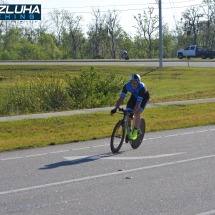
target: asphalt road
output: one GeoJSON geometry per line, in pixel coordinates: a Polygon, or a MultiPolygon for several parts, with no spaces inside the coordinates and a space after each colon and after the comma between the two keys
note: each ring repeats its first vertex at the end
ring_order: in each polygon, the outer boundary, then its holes
{"type": "Polygon", "coordinates": [[[10,214],[35,215],[42,214],[46,215],[57,214],[99,215],[103,214],[130,215],[136,214],[153,215],[157,214],[182,215],[204,215],[215,214],[215,173],[214,169],[215,163],[215,125],[209,126],[148,133],[139,149],[133,150],[129,144],[124,144],[119,154],[114,155],[110,152],[109,139],[105,139],[75,143],[70,144],[10,152],[0,153],[0,215],[10,214]]]}
{"type": "MultiPolygon", "coordinates": [[[[5,65],[9,64],[14,65],[12,64],[21,65],[46,65],[50,64],[55,65],[112,65],[139,66],[154,66],[159,67],[159,62],[157,61],[149,61],[145,62],[137,61],[124,61],[124,60],[120,62],[119,61],[115,62],[106,60],[108,61],[102,61],[98,62],[94,61],[93,62],[87,61],[76,61],[64,62],[66,61],[59,62],[61,61],[55,62],[11,62],[0,62],[0,65],[5,65]]],[[[189,66],[192,67],[215,67],[215,61],[201,61],[197,62],[189,62],[189,66]]],[[[175,61],[163,62],[163,66],[182,66],[187,67],[188,65],[188,63],[187,62],[183,60],[184,61],[175,61]]]]}

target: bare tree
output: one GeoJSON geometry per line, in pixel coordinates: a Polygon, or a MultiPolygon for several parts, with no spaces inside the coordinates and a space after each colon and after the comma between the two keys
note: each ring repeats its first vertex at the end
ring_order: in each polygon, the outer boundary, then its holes
{"type": "Polygon", "coordinates": [[[133,26],[138,30],[138,34],[141,36],[143,35],[148,45],[148,56],[152,57],[151,53],[152,51],[152,44],[153,34],[158,30],[159,26],[158,24],[159,20],[158,16],[157,15],[153,16],[154,8],[150,7],[149,7],[147,12],[145,11],[143,11],[143,15],[139,14],[137,15],[139,16],[134,16],[137,22],[137,26],[133,26]]]}
{"type": "Polygon", "coordinates": [[[214,46],[215,32],[215,0],[203,0],[203,3],[207,4],[205,5],[207,6],[202,6],[202,8],[205,20],[200,23],[200,28],[203,41],[204,45],[207,49],[211,49],[212,50],[214,46]]]}
{"type": "Polygon", "coordinates": [[[183,29],[184,33],[186,33],[190,38],[190,44],[196,45],[197,41],[197,37],[199,32],[199,22],[200,22],[199,18],[203,16],[201,11],[201,7],[197,6],[192,6],[190,9],[186,9],[185,12],[182,13],[182,19],[184,24],[183,29]]]}
{"type": "Polygon", "coordinates": [[[48,22],[50,22],[46,19],[44,18],[40,21],[39,22],[36,28],[37,35],[38,37],[42,35],[40,34],[47,32],[49,28],[48,26],[48,22]]]}
{"type": "Polygon", "coordinates": [[[107,28],[105,24],[105,18],[106,20],[105,14],[103,15],[101,15],[99,7],[98,9],[93,9],[93,14],[92,12],[93,18],[93,23],[89,24],[87,33],[89,37],[89,42],[91,43],[92,47],[92,54],[94,57],[98,57],[101,53],[102,58],[104,54],[105,39],[106,41],[107,39],[107,28]]]}
{"type": "Polygon", "coordinates": [[[83,16],[78,16],[74,17],[74,14],[67,12],[66,11],[65,18],[66,26],[68,29],[70,40],[70,46],[73,50],[77,56],[78,47],[80,51],[81,49],[81,44],[83,41],[81,43],[81,39],[83,35],[81,32],[81,24],[80,24],[83,18],[81,17],[83,16]]]}
{"type": "Polygon", "coordinates": [[[119,13],[114,9],[115,10],[108,10],[107,14],[105,15],[106,19],[106,25],[108,30],[109,40],[108,46],[110,50],[112,59],[116,59],[116,54],[118,46],[118,38],[122,30],[120,25],[119,22],[120,21],[119,17],[119,13]]]}
{"type": "Polygon", "coordinates": [[[65,14],[68,13],[64,10],[59,11],[59,10],[54,9],[54,10],[55,11],[51,12],[50,13],[51,18],[54,23],[55,27],[55,33],[57,34],[58,40],[58,45],[60,44],[62,36],[62,34],[65,22],[65,14]]]}

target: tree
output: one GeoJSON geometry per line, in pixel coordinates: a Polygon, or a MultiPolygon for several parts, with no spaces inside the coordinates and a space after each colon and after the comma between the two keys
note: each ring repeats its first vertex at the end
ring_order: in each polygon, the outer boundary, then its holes
{"type": "Polygon", "coordinates": [[[187,35],[189,39],[188,41],[189,45],[196,45],[197,43],[197,38],[199,30],[199,18],[202,17],[201,8],[198,6],[193,6],[189,9],[186,9],[185,12],[182,13],[182,21],[184,18],[184,25],[183,29],[185,36],[187,33],[187,35]]]}
{"type": "Polygon", "coordinates": [[[59,11],[59,10],[54,9],[54,11],[52,12],[50,12],[51,19],[54,23],[55,27],[55,32],[57,35],[57,39],[58,37],[57,41],[58,45],[60,44],[63,30],[65,22],[65,14],[68,13],[64,10],[59,11]]]}
{"type": "Polygon", "coordinates": [[[146,42],[148,46],[148,53],[147,51],[148,56],[152,58],[152,45],[153,37],[158,29],[159,28],[158,21],[159,23],[159,18],[157,15],[153,16],[154,8],[150,7],[148,7],[148,11],[146,12],[144,9],[143,14],[144,15],[138,14],[138,16],[134,16],[134,17],[137,22],[137,26],[133,26],[138,30],[138,33],[140,37],[143,35],[146,42]]]}
{"type": "Polygon", "coordinates": [[[93,23],[89,24],[87,33],[89,37],[89,41],[91,48],[91,50],[93,58],[102,58],[104,55],[105,43],[108,42],[108,31],[105,23],[106,19],[105,13],[104,15],[101,15],[99,7],[97,10],[93,9],[93,14],[92,12],[93,18],[93,23]]]}
{"type": "Polygon", "coordinates": [[[213,0],[203,0],[203,3],[206,4],[206,7],[204,7],[202,6],[203,13],[205,18],[205,20],[200,23],[201,39],[202,37],[203,45],[206,47],[204,48],[210,49],[212,50],[214,46],[215,32],[215,1],[213,0]]]}
{"type": "Polygon", "coordinates": [[[119,13],[114,9],[113,11],[109,10],[108,11],[106,15],[105,14],[106,20],[106,27],[107,25],[109,39],[108,46],[111,53],[111,57],[112,59],[116,59],[116,53],[118,46],[118,42],[119,36],[122,31],[122,29],[120,25],[119,24],[120,19],[119,18],[119,13]]]}
{"type": "Polygon", "coordinates": [[[174,39],[172,34],[170,33],[169,28],[167,24],[163,24],[162,29],[163,37],[162,35],[163,41],[163,57],[166,58],[175,57],[175,54],[176,52],[173,53],[173,45],[174,39]]]}
{"type": "Polygon", "coordinates": [[[134,56],[133,54],[134,44],[132,40],[132,37],[123,30],[122,31],[120,35],[119,36],[119,40],[118,38],[119,44],[119,55],[121,55],[121,50],[125,50],[127,51],[130,58],[133,58],[134,56]]]}
{"type": "Polygon", "coordinates": [[[42,33],[42,34],[38,39],[38,43],[39,41],[41,51],[40,55],[40,59],[47,60],[62,59],[63,53],[59,50],[54,41],[55,40],[55,36],[54,34],[50,34],[42,33]]]}
{"type": "Polygon", "coordinates": [[[65,15],[65,19],[66,29],[68,29],[69,43],[69,45],[73,53],[73,55],[72,53],[73,58],[77,58],[78,54],[78,49],[79,51],[81,50],[81,46],[83,42],[83,34],[82,32],[80,23],[82,20],[83,19],[82,16],[76,16],[75,18],[73,14],[66,11],[65,15]]]}

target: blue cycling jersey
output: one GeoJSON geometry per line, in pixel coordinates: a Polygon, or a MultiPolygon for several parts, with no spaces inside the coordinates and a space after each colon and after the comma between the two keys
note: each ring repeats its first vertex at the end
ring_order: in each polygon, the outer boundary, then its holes
{"type": "Polygon", "coordinates": [[[137,99],[137,101],[142,102],[142,100],[144,96],[147,91],[147,89],[144,83],[140,82],[140,83],[136,89],[135,89],[131,86],[131,82],[128,82],[128,83],[124,85],[122,92],[120,96],[123,98],[125,98],[127,92],[131,92],[137,99]]]}

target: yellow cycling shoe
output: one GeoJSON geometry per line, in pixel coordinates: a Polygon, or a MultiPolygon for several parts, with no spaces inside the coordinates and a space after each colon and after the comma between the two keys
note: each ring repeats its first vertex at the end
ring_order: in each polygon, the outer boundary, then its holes
{"type": "Polygon", "coordinates": [[[134,129],[132,136],[131,135],[130,139],[133,140],[137,139],[138,129],[134,129]]]}

